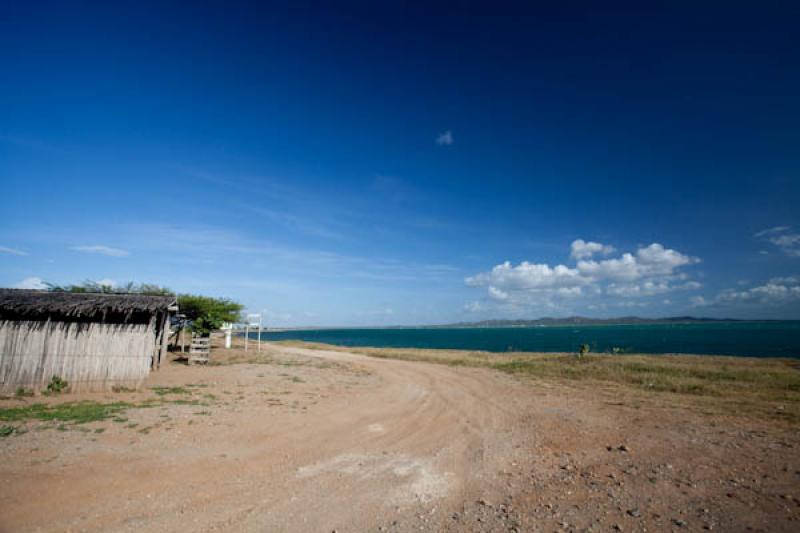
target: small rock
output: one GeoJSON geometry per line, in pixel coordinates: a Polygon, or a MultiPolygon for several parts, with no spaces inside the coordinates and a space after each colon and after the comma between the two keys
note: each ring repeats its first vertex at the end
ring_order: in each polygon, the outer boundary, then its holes
{"type": "Polygon", "coordinates": [[[627,446],[623,444],[618,447],[618,450],[622,452],[628,452],[631,450],[627,446]]]}
{"type": "Polygon", "coordinates": [[[641,513],[639,509],[638,508],[634,508],[627,511],[627,514],[635,518],[641,517],[641,513]]]}
{"type": "Polygon", "coordinates": [[[685,521],[681,519],[673,519],[673,524],[678,527],[684,527],[687,525],[686,521],[685,521]]]}

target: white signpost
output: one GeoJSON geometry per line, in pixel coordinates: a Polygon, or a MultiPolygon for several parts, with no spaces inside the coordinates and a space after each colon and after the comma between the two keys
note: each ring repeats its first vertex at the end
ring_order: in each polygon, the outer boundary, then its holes
{"type": "Polygon", "coordinates": [[[257,329],[258,333],[257,343],[258,351],[260,351],[261,341],[261,337],[262,325],[261,323],[262,317],[260,313],[258,314],[248,314],[245,329],[245,351],[247,351],[248,347],[249,332],[253,329],[257,329]]]}
{"type": "Polygon", "coordinates": [[[229,323],[223,323],[221,330],[222,330],[225,335],[225,348],[230,350],[231,346],[231,339],[233,324],[229,323]]]}

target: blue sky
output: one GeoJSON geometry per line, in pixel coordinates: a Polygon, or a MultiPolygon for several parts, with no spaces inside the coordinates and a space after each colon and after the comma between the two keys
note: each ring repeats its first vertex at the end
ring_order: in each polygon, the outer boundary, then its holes
{"type": "Polygon", "coordinates": [[[800,11],[789,2],[653,6],[639,3],[549,7],[493,3],[404,7],[399,4],[238,4],[7,2],[0,9],[0,175],[4,191],[0,213],[0,285],[24,287],[95,280],[153,282],[178,290],[236,298],[277,326],[420,324],[507,317],[661,315],[800,318],[800,37],[800,11]]]}

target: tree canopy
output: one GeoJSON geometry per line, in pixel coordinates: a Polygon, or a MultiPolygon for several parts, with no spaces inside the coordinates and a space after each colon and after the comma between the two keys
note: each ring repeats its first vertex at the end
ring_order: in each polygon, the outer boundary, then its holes
{"type": "Polygon", "coordinates": [[[55,292],[88,293],[117,294],[135,294],[159,296],[165,296],[174,295],[175,293],[169,289],[155,284],[129,282],[123,285],[115,285],[89,280],[87,280],[82,283],[61,286],[51,283],[45,283],[48,291],[55,292]]]}
{"type": "Polygon", "coordinates": [[[234,323],[240,321],[243,305],[226,298],[216,298],[198,295],[183,294],[178,296],[178,305],[180,310],[192,323],[192,328],[195,332],[206,334],[221,328],[224,323],[234,323]]]}

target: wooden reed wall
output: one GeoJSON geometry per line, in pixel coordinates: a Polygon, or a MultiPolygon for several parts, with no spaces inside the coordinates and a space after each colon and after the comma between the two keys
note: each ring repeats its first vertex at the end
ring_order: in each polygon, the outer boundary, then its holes
{"type": "Polygon", "coordinates": [[[155,340],[154,320],[149,324],[115,324],[38,321],[5,321],[0,321],[0,392],[14,392],[20,387],[31,390],[43,390],[55,375],[67,380],[71,391],[86,391],[107,390],[114,386],[138,388],[150,372],[155,340]]]}

